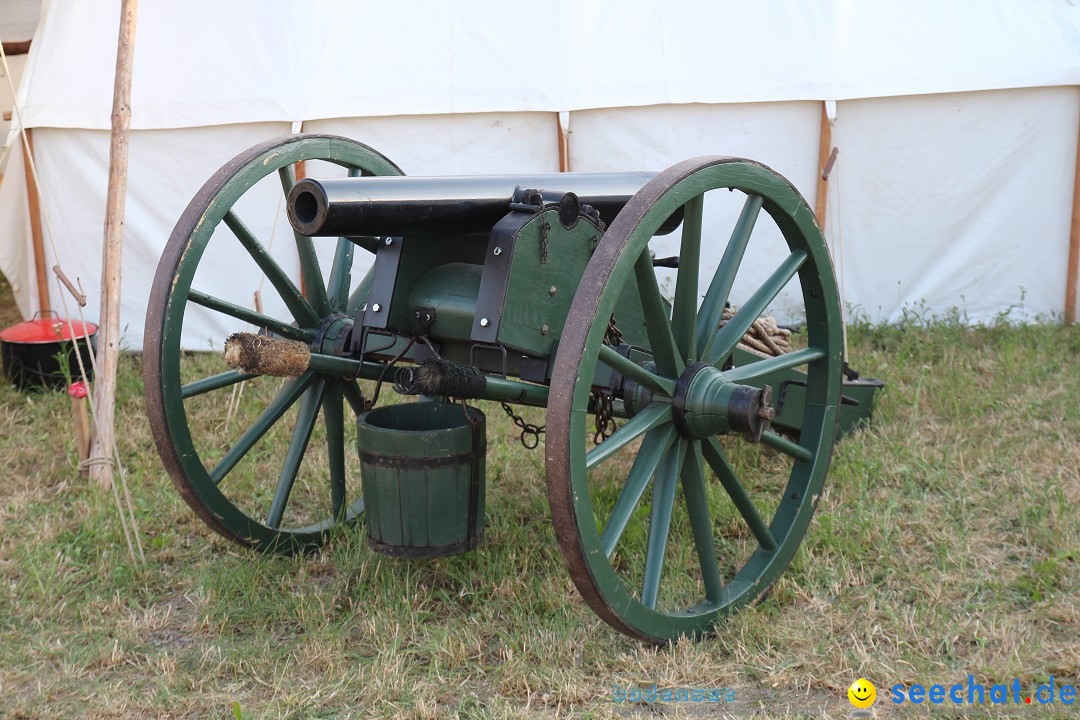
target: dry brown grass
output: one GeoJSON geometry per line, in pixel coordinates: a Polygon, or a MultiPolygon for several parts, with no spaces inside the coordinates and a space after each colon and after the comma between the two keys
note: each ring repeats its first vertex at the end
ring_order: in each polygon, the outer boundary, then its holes
{"type": "Polygon", "coordinates": [[[125,358],[120,381],[120,438],[147,547],[147,566],[131,567],[110,498],[75,479],[67,397],[0,392],[0,716],[14,718],[232,718],[234,702],[249,718],[696,716],[721,710],[771,717],[843,717],[850,709],[843,691],[861,675],[878,684],[878,717],[897,713],[885,699],[893,683],[952,684],[972,674],[985,685],[1020,678],[1026,690],[1054,675],[1057,684],[1080,682],[1080,513],[1080,330],[1055,327],[966,329],[946,322],[930,328],[853,328],[852,353],[859,368],[888,382],[873,428],[839,444],[818,515],[794,563],[762,605],[720,623],[714,638],[662,648],[644,647],[609,630],[581,603],[560,559],[548,519],[540,453],[523,453],[498,407],[489,408],[489,537],[481,551],[437,561],[392,561],[378,557],[356,535],[341,535],[322,553],[302,558],[261,558],[211,535],[180,500],[159,465],[143,412],[138,359],[125,358]],[[651,682],[661,687],[733,687],[738,702],[723,706],[612,703],[612,683],[651,682]]]}

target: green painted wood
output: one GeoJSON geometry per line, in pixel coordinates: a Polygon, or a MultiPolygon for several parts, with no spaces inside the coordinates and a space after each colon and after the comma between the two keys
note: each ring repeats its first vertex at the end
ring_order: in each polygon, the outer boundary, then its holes
{"type": "Polygon", "coordinates": [[[795,275],[807,260],[807,253],[802,250],[794,250],[736,312],[708,343],[702,357],[704,362],[714,364],[728,355],[771,302],[795,275]]]}
{"type": "Polygon", "coordinates": [[[317,323],[319,316],[254,234],[242,221],[232,209],[225,213],[223,220],[251,256],[291,313],[295,321],[301,325],[311,325],[317,323]]]}
{"type": "Polygon", "coordinates": [[[587,221],[581,219],[569,231],[559,224],[557,211],[550,210],[538,214],[520,229],[515,239],[507,293],[503,307],[498,337],[505,344],[540,355],[551,355],[560,336],[573,295],[602,231],[587,221]],[[541,261],[541,228],[546,223],[549,227],[547,234],[548,251],[546,262],[541,261]],[[547,335],[542,332],[545,324],[548,328],[547,335]],[[550,292],[552,287],[557,288],[554,296],[550,292]]]}
{"type": "Polygon", "coordinates": [[[351,281],[351,274],[355,245],[346,238],[339,238],[335,250],[334,258],[329,278],[327,282],[327,293],[332,311],[344,312],[347,306],[351,281]]]}
{"type": "MultiPolygon", "coordinates": [[[[838,294],[827,247],[808,205],[788,182],[760,164],[741,159],[715,157],[686,161],[656,176],[609,226],[587,269],[571,312],[589,319],[581,330],[565,329],[552,377],[574,378],[572,390],[552,388],[547,431],[549,497],[560,499],[553,512],[567,502],[572,512],[556,519],[561,532],[556,535],[571,567],[585,567],[572,577],[590,603],[612,626],[641,638],[660,641],[708,632],[721,615],[732,612],[757,598],[783,572],[803,537],[826,474],[835,437],[840,384],[842,329],[838,294]],[[748,197],[718,274],[714,276],[695,320],[698,358],[675,356],[675,360],[703,359],[733,282],[759,210],[771,215],[793,254],[746,306],[766,305],[785,280],[795,277],[806,310],[808,343],[826,354],[806,365],[806,402],[799,450],[777,443],[768,432],[762,443],[807,456],[805,461],[786,460],[787,486],[770,504],[778,508],[771,519],[762,518],[752,503],[741,508],[757,530],[760,547],[740,563],[733,575],[720,576],[713,568],[708,532],[717,537],[704,502],[702,458],[688,448],[681,488],[685,503],[675,500],[675,512],[688,512],[701,571],[699,599],[688,604],[665,605],[662,581],[652,608],[652,591],[631,580],[642,572],[647,558],[616,553],[618,563],[609,557],[610,535],[604,537],[593,510],[594,496],[611,481],[608,465],[597,466],[588,443],[592,418],[588,410],[594,382],[607,372],[605,344],[608,322],[627,280],[637,278],[648,323],[649,341],[660,378],[674,383],[682,369],[672,358],[671,323],[662,298],[657,302],[649,281],[648,243],[658,227],[680,207],[711,190],[735,189],[748,197]]],[[[658,426],[653,432],[673,427],[673,420],[658,426]]],[[[711,438],[699,443],[709,448],[711,438]]]]}
{"type": "Polygon", "coordinates": [[[408,298],[408,306],[414,310],[414,318],[410,325],[418,330],[424,326],[425,318],[415,318],[416,308],[431,308],[435,310],[435,316],[427,334],[440,340],[456,340],[462,343],[469,343],[483,267],[474,263],[451,262],[436,267],[425,274],[414,284],[408,298]]]}
{"type": "MultiPolygon", "coordinates": [[[[451,263],[462,263],[480,266],[482,262],[487,240],[485,236],[468,235],[443,237],[409,236],[403,240],[392,300],[388,312],[388,327],[409,331],[416,327],[415,304],[412,298],[417,284],[432,270],[451,263]]],[[[467,342],[469,335],[467,331],[462,338],[467,342]]],[[[458,335],[451,335],[450,339],[457,339],[458,335]]]]}
{"type": "Polygon", "coordinates": [[[707,603],[718,603],[722,594],[723,582],[719,574],[711,516],[709,511],[702,457],[701,441],[695,440],[688,444],[683,466],[680,474],[687,511],[691,524],[695,547],[702,574],[702,581],[705,588],[705,598],[707,603]]]}
{"type": "Polygon", "coordinates": [[[601,538],[602,547],[606,556],[610,558],[625,530],[632,514],[661,461],[675,440],[676,434],[673,428],[667,426],[650,432],[643,441],[620,493],[605,525],[601,538]]]}
{"type": "Polygon", "coordinates": [[[675,341],[683,359],[691,363],[696,357],[697,340],[696,325],[698,302],[698,276],[700,268],[700,258],[704,194],[689,200],[684,207],[684,216],[679,258],[679,271],[676,284],[672,315],[672,330],[675,341]]]}
{"type": "MultiPolygon", "coordinates": [[[[294,231],[293,233],[301,268],[301,273],[304,284],[304,289],[312,305],[320,316],[325,316],[331,312],[330,305],[323,275],[312,239],[294,231]]],[[[296,182],[296,173],[294,164],[287,164],[277,169],[283,192],[286,198],[296,182]]]]}
{"type": "Polygon", "coordinates": [[[350,295],[347,302],[345,313],[349,315],[354,315],[356,310],[364,303],[366,302],[373,278],[373,267],[363,277],[357,287],[350,295]]]}
{"type": "MultiPolygon", "coordinates": [[[[219,449],[197,446],[188,425],[185,395],[229,392],[227,383],[214,388],[188,383],[186,393],[181,379],[181,340],[189,301],[193,300],[192,280],[201,264],[218,262],[220,242],[235,243],[233,239],[215,232],[239,201],[262,179],[298,162],[318,159],[373,175],[401,175],[400,169],[369,147],[344,138],[322,135],[292,135],[269,141],[237,156],[210,179],[189,205],[170,238],[157,271],[147,315],[145,358],[147,404],[158,448],[173,479],[185,499],[214,530],[239,543],[267,550],[291,552],[322,544],[331,525],[355,523],[363,512],[363,501],[359,496],[345,499],[344,520],[338,520],[328,493],[324,519],[301,527],[268,528],[263,522],[268,508],[250,508],[231,499],[227,482],[217,485],[224,473],[219,470],[213,478],[202,458],[216,454],[219,449]]],[[[274,323],[236,311],[234,307],[219,305],[208,309],[260,326],[289,325],[273,317],[274,323]]],[[[310,342],[322,317],[281,334],[310,342]]],[[[240,436],[244,443],[255,435],[261,436],[278,419],[265,416],[240,436]]],[[[275,270],[264,262],[268,280],[274,285],[275,270]]],[[[359,398],[355,388],[348,396],[351,408],[359,398]]],[[[195,292],[195,301],[209,297],[195,292]]]]}
{"type": "Polygon", "coordinates": [[[703,349],[702,355],[707,354],[707,345],[715,333],[721,320],[724,307],[729,300],[730,292],[764,200],[761,195],[749,195],[744,202],[744,206],[702,303],[696,326],[699,347],[703,349]]]}
{"type": "Polygon", "coordinates": [[[586,466],[592,468],[610,457],[627,445],[654,428],[671,422],[672,413],[670,405],[659,403],[653,403],[630,419],[608,438],[588,452],[586,459],[586,466]]]}
{"type": "MultiPolygon", "coordinates": [[[[773,426],[798,433],[802,428],[803,411],[806,401],[806,372],[796,369],[817,351],[813,349],[798,350],[773,359],[764,359],[753,353],[736,347],[731,355],[735,368],[724,373],[731,379],[759,388],[769,385],[773,388],[773,403],[777,413],[772,422],[773,426]]],[[[876,380],[863,379],[851,381],[844,379],[841,387],[842,393],[837,430],[838,439],[842,438],[868,423],[871,418],[877,394],[884,385],[876,380]]]]}
{"type": "Polygon", "coordinates": [[[702,451],[704,458],[714,472],[738,511],[743,517],[752,532],[766,552],[776,550],[777,542],[747,492],[738,479],[718,442],[713,438],[708,438],[702,442],[702,451]]]}
{"type": "Polygon", "coordinates": [[[307,389],[314,380],[313,373],[308,373],[295,380],[286,383],[257,419],[241,436],[209,474],[208,478],[215,486],[220,484],[226,476],[307,389]]]}
{"type": "Polygon", "coordinates": [[[633,274],[637,281],[646,331],[649,338],[649,346],[652,351],[659,371],[670,378],[677,378],[686,365],[675,342],[669,319],[669,307],[663,299],[659,289],[649,252],[646,247],[638,256],[633,267],[633,274]]]}
{"type": "Polygon", "coordinates": [[[293,432],[267,517],[266,525],[271,528],[279,528],[294,484],[318,416],[326,383],[325,379],[317,379],[302,397],[293,432]]]}
{"type": "MultiPolygon", "coordinates": [[[[603,232],[587,221],[581,220],[571,229],[564,229],[559,222],[557,211],[551,210],[538,214],[519,230],[514,243],[507,294],[503,305],[498,337],[499,341],[514,349],[540,356],[553,354],[563,330],[570,304],[586,267],[603,232]],[[541,229],[544,222],[550,226],[547,232],[548,253],[546,263],[541,260],[541,229]]],[[[635,281],[630,281],[624,288],[623,296],[614,311],[618,327],[624,334],[624,342],[642,345],[647,341],[635,281]]]]}
{"type": "Polygon", "coordinates": [[[799,444],[791,441],[770,431],[762,432],[761,443],[765,445],[803,462],[811,462],[814,458],[814,451],[799,444]]]}
{"type": "Polygon", "coordinates": [[[286,338],[307,342],[311,342],[314,336],[312,331],[302,328],[295,327],[265,315],[195,290],[189,290],[187,299],[191,302],[204,307],[227,315],[260,328],[268,329],[286,338]]]}
{"type": "Polygon", "coordinates": [[[826,357],[825,351],[817,348],[804,348],[771,358],[760,359],[756,362],[749,364],[738,366],[724,373],[725,377],[731,382],[744,382],[761,378],[767,375],[794,368],[826,357]]]}
{"type": "Polygon", "coordinates": [[[679,440],[668,451],[657,472],[653,485],[653,493],[650,511],[649,532],[641,599],[642,605],[654,609],[658,598],[671,521],[677,483],[685,451],[686,440],[679,440]]]}
{"type": "Polygon", "coordinates": [[[347,495],[346,476],[345,444],[344,439],[345,427],[342,398],[343,394],[342,383],[327,382],[322,407],[326,435],[332,517],[337,521],[343,520],[347,495]]]}
{"type": "Polygon", "coordinates": [[[599,349],[599,357],[600,361],[641,385],[663,396],[669,397],[674,394],[676,382],[672,379],[658,376],[633,360],[620,354],[608,345],[602,345],[599,349]]]}
{"type": "Polygon", "coordinates": [[[181,397],[185,399],[233,385],[259,376],[234,370],[231,370],[185,384],[181,389],[181,397]]]}
{"type": "Polygon", "coordinates": [[[469,410],[476,427],[466,420],[462,406],[448,403],[411,403],[380,408],[358,417],[358,443],[361,450],[361,473],[365,503],[369,517],[368,536],[375,550],[393,555],[437,556],[462,552],[472,547],[483,529],[484,494],[483,479],[486,443],[482,440],[485,429],[482,413],[474,408],[469,410]],[[470,508],[474,502],[477,522],[469,528],[470,508]],[[480,480],[473,495],[474,472],[480,480]]]}

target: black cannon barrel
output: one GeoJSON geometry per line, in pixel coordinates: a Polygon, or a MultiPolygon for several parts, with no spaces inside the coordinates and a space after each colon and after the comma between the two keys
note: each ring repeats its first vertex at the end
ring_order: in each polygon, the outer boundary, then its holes
{"type": "MultiPolygon", "coordinates": [[[[303,179],[292,188],[287,203],[289,220],[296,231],[306,236],[399,236],[488,232],[508,211],[516,188],[539,190],[547,197],[557,193],[574,193],[583,205],[589,205],[596,209],[605,223],[610,223],[632,196],[656,174],[649,172],[579,173],[442,177],[383,176],[334,179],[303,179]]],[[[682,219],[678,214],[660,232],[670,232],[682,219]]]]}

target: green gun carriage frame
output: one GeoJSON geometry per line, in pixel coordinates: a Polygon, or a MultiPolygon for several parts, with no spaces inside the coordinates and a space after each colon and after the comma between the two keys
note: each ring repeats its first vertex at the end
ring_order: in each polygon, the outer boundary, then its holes
{"type": "Polygon", "coordinates": [[[358,416],[370,410],[357,379],[384,380],[396,370],[426,368],[434,379],[418,389],[414,372],[404,374],[412,391],[547,408],[545,455],[547,492],[555,534],[571,576],[584,599],[603,620],[631,636],[656,643],[709,632],[717,618],[761,597],[789,564],[816,507],[838,433],[868,418],[879,382],[845,382],[840,301],[825,240],[806,202],[786,179],[757,162],[729,157],[695,157],[661,172],[465,178],[408,178],[384,156],[359,142],[329,135],[290,135],[250,148],[220,169],[195,196],[172,232],[157,270],[146,318],[145,381],[147,408],[160,455],[182,497],[211,528],[233,541],[262,550],[291,553],[321,546],[332,528],[360,522],[365,508],[359,482],[348,480],[346,407],[358,416]],[[201,447],[188,416],[188,402],[213,393],[225,396],[275,363],[241,366],[192,380],[182,370],[181,336],[194,305],[226,321],[255,327],[269,349],[289,342],[300,362],[253,422],[226,449],[201,447]],[[289,314],[284,319],[202,292],[193,279],[224,241],[242,245],[289,314]],[[301,268],[301,291],[242,218],[237,204],[261,180],[276,173],[280,177],[301,268]],[[789,282],[795,285],[805,313],[805,347],[764,358],[738,345],[744,334],[789,282]],[[787,244],[787,255],[725,323],[722,315],[761,211],[771,217],[787,244]],[[228,477],[295,404],[295,420],[278,477],[266,479],[262,504],[239,498],[228,477]],[[710,282],[699,285],[705,193],[719,189],[737,191],[746,200],[710,282]],[[323,504],[292,524],[290,495],[321,414],[328,466],[323,504]],[[768,448],[778,481],[754,488],[743,481],[732,459],[742,446],[768,448]],[[297,180],[297,164],[322,160],[348,169],[345,179],[297,180]],[[679,229],[679,256],[657,262],[649,252],[650,239],[679,229]],[[590,418],[600,412],[623,420],[613,434],[594,446],[590,418]],[[356,248],[375,253],[374,267],[353,290],[352,267],[356,248]],[[325,278],[315,250],[313,237],[336,236],[332,266],[325,278]],[[653,264],[676,269],[673,299],[663,296],[653,264]],[[736,559],[725,554],[729,537],[739,537],[747,549],[736,559]],[[733,517],[720,528],[718,503],[726,503],[733,517]],[[684,547],[668,541],[677,528],[689,540],[684,547]]]}

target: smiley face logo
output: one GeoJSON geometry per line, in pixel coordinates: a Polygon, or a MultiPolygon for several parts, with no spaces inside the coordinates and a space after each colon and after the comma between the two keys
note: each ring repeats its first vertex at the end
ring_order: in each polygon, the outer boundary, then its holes
{"type": "Polygon", "coordinates": [[[863,677],[852,683],[848,690],[848,696],[849,700],[854,707],[862,709],[868,708],[873,705],[876,699],[876,689],[874,685],[863,677]]]}

